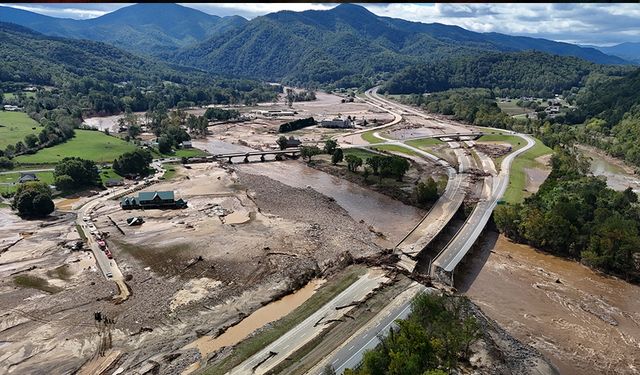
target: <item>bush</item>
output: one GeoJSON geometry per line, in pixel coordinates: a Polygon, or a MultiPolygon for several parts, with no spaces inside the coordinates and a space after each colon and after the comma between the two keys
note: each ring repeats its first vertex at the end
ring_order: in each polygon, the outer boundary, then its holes
{"type": "Polygon", "coordinates": [[[12,204],[12,208],[18,211],[18,214],[22,217],[27,217],[38,218],[45,217],[54,211],[55,207],[51,197],[52,194],[50,188],[45,183],[39,182],[29,182],[19,186],[14,197],[12,204]]]}
{"type": "Polygon", "coordinates": [[[12,160],[8,158],[3,156],[4,157],[0,157],[0,169],[13,169],[14,165],[13,161],[12,160]]]}
{"type": "Polygon", "coordinates": [[[112,168],[117,173],[122,176],[129,175],[144,175],[148,173],[149,165],[153,159],[152,154],[147,150],[139,149],[135,151],[126,153],[114,160],[112,168]]]}
{"type": "Polygon", "coordinates": [[[279,128],[279,132],[282,133],[288,132],[301,129],[305,127],[312,126],[316,124],[316,122],[312,116],[308,118],[295,120],[282,124],[279,128]]]}
{"type": "Polygon", "coordinates": [[[55,184],[58,189],[65,191],[94,186],[101,186],[101,180],[98,171],[98,169],[94,161],[82,159],[77,157],[66,157],[57,164],[54,172],[55,184]]]}

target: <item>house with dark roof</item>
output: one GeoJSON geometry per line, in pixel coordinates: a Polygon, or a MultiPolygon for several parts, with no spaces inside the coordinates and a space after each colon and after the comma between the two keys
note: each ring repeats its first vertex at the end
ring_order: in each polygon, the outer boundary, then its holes
{"type": "Polygon", "coordinates": [[[31,182],[35,181],[39,181],[39,180],[35,173],[29,173],[21,172],[18,181],[20,183],[31,182]]]}
{"type": "Polygon", "coordinates": [[[147,208],[151,209],[156,208],[160,209],[165,208],[187,208],[187,202],[182,199],[175,200],[174,193],[173,191],[154,191],[152,192],[139,192],[137,197],[123,197],[121,200],[120,205],[122,209],[143,209],[147,208]]]}

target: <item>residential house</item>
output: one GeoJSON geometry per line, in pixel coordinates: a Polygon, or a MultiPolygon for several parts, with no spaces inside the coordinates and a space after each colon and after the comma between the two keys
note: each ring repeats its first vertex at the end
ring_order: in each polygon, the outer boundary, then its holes
{"type": "Polygon", "coordinates": [[[21,172],[18,181],[20,183],[31,182],[35,181],[39,181],[38,177],[34,174],[36,173],[28,173],[21,172]]]}
{"type": "Polygon", "coordinates": [[[139,192],[137,197],[126,197],[122,198],[120,205],[122,209],[143,209],[147,208],[151,209],[156,208],[162,209],[163,208],[187,208],[187,202],[182,199],[175,200],[174,191],[154,191],[152,192],[139,192]]]}

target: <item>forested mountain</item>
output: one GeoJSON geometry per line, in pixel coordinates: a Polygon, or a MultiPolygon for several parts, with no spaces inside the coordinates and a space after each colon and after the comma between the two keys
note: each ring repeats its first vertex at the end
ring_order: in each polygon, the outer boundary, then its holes
{"type": "Polygon", "coordinates": [[[70,79],[88,77],[113,83],[134,80],[174,80],[181,74],[179,68],[172,68],[163,63],[129,53],[103,43],[84,40],[67,39],[43,35],[18,25],[0,22],[0,54],[3,58],[0,62],[0,82],[22,82],[60,86],[70,79]]]}
{"type": "Polygon", "coordinates": [[[634,62],[637,64],[640,64],[640,43],[627,42],[616,45],[605,47],[589,46],[609,55],[617,56],[626,60],[634,62]]]}
{"type": "Polygon", "coordinates": [[[594,62],[615,64],[624,63],[622,59],[606,55],[596,50],[540,39],[510,36],[492,33],[486,34],[472,32],[458,27],[438,24],[426,24],[378,16],[360,6],[351,4],[342,4],[330,10],[297,12],[283,11],[255,18],[239,29],[215,35],[211,39],[167,57],[180,64],[195,66],[214,72],[241,75],[272,80],[283,80],[290,83],[323,84],[334,82],[343,86],[355,83],[367,83],[365,77],[375,80],[412,64],[436,61],[455,56],[476,56],[487,51],[503,52],[507,51],[536,50],[563,55],[574,56],[594,62]]]}
{"type": "Polygon", "coordinates": [[[8,7],[0,7],[0,21],[18,24],[47,35],[106,42],[129,51],[157,54],[199,42],[213,35],[246,24],[247,20],[239,16],[223,17],[212,15],[190,8],[174,4],[138,4],[126,7],[96,18],[84,20],[62,19],[8,7]]]}
{"type": "Polygon", "coordinates": [[[622,158],[635,165],[640,167],[640,145],[638,141],[640,137],[640,68],[623,77],[612,77],[601,75],[593,75],[579,92],[576,98],[580,118],[586,120],[586,125],[577,129],[577,139],[581,142],[588,143],[608,151],[611,155],[622,158]]]}
{"type": "Polygon", "coordinates": [[[413,65],[404,69],[393,76],[381,90],[394,94],[403,94],[433,92],[465,87],[496,89],[497,95],[550,97],[554,94],[579,86],[590,73],[595,71],[620,74],[632,68],[626,67],[601,66],[575,57],[553,55],[541,52],[525,51],[526,52],[503,53],[496,52],[479,55],[455,57],[445,61],[437,61],[420,65],[413,65]]]}

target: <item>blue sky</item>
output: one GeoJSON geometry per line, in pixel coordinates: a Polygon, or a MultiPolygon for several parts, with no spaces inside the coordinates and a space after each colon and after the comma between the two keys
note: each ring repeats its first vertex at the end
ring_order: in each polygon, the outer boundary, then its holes
{"type": "MultiPolygon", "coordinates": [[[[582,44],[609,45],[624,42],[640,42],[640,4],[581,4],[571,3],[549,4],[453,4],[378,3],[380,4],[362,4],[370,10],[378,15],[428,23],[435,22],[460,26],[467,29],[480,32],[497,32],[515,35],[531,36],[582,44]]],[[[337,5],[333,3],[218,3],[210,4],[187,3],[182,5],[220,16],[237,15],[250,19],[260,15],[281,10],[300,11],[310,9],[329,9],[337,5]]],[[[52,16],[79,19],[92,18],[131,4],[87,3],[72,4],[23,3],[19,4],[1,4],[52,16]]]]}

